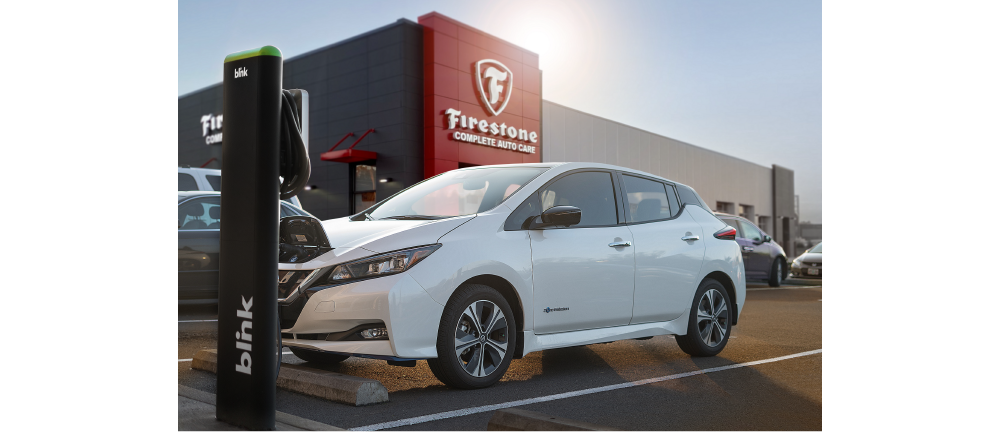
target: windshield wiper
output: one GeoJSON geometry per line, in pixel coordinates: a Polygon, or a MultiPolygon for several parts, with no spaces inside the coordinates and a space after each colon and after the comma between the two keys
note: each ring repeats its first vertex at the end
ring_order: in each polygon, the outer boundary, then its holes
{"type": "Polygon", "coordinates": [[[445,216],[440,216],[418,215],[400,215],[398,216],[392,216],[380,218],[380,220],[388,219],[405,220],[433,220],[445,218],[445,216]]]}

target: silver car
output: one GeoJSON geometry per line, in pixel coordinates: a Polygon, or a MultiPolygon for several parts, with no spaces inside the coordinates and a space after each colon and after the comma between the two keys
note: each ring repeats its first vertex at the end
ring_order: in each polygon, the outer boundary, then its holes
{"type": "Polygon", "coordinates": [[[796,277],[822,279],[822,242],[821,242],[805,252],[794,260],[791,265],[791,274],[796,277]]]}

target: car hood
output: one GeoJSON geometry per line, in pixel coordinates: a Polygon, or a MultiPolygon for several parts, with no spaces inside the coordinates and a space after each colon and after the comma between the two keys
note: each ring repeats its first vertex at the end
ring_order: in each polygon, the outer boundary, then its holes
{"type": "Polygon", "coordinates": [[[469,215],[445,219],[433,220],[396,220],[352,221],[347,217],[323,221],[322,224],[326,232],[330,245],[334,248],[353,248],[360,247],[376,253],[386,252],[411,247],[436,243],[443,235],[472,219],[476,215],[469,215]]]}
{"type": "Polygon", "coordinates": [[[822,253],[804,253],[799,258],[800,262],[809,263],[822,263],[822,253]]]}

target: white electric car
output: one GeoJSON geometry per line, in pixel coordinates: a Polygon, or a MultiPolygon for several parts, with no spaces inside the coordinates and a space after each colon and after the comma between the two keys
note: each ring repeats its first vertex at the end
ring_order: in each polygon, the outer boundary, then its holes
{"type": "Polygon", "coordinates": [[[390,364],[409,366],[424,358],[440,381],[457,388],[481,388],[497,383],[513,360],[533,351],[673,334],[682,350],[694,356],[716,356],[725,346],[745,300],[744,264],[735,231],[717,218],[691,187],[631,169],[591,163],[543,163],[474,167],[450,171],[418,183],[353,216],[323,221],[330,250],[312,259],[279,264],[279,304],[283,343],[305,361],[336,362],[355,356],[388,360],[390,364]]]}

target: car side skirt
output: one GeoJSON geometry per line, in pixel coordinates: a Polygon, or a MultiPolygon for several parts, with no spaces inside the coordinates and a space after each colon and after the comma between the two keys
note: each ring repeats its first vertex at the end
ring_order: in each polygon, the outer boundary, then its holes
{"type": "Polygon", "coordinates": [[[681,335],[686,334],[690,307],[680,316],[670,321],[638,324],[558,333],[537,335],[532,331],[522,331],[522,337],[524,341],[524,354],[550,349],[585,345],[651,336],[666,335],[681,335]]]}

